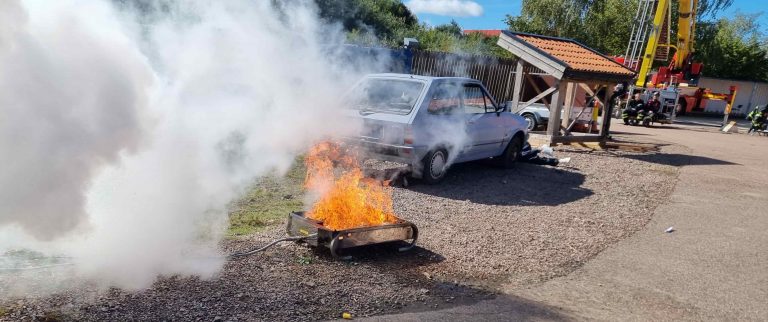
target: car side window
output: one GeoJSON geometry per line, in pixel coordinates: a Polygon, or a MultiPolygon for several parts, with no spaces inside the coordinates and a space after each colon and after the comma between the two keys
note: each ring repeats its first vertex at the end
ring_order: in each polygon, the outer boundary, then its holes
{"type": "Polygon", "coordinates": [[[428,109],[429,114],[453,114],[460,112],[461,102],[461,90],[456,85],[448,83],[444,83],[440,84],[437,84],[430,98],[428,109]]]}
{"type": "Polygon", "coordinates": [[[465,113],[470,114],[481,114],[491,112],[495,112],[493,104],[489,97],[486,95],[480,86],[473,84],[469,84],[464,86],[464,93],[463,97],[464,101],[464,109],[465,113]]]}

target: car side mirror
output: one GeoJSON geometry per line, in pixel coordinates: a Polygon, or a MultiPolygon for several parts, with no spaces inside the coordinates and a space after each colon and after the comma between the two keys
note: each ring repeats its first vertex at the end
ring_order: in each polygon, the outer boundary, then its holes
{"type": "Polygon", "coordinates": [[[509,103],[505,102],[497,107],[496,112],[497,116],[500,116],[501,112],[503,112],[507,110],[508,104],[509,103]]]}

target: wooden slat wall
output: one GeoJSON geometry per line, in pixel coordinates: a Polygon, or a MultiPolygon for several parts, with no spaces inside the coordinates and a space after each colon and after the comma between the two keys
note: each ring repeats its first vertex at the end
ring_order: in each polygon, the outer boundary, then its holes
{"type": "MultiPolygon", "coordinates": [[[[416,75],[446,77],[465,77],[477,79],[483,82],[491,94],[500,102],[512,100],[512,90],[514,86],[514,75],[517,59],[509,59],[480,55],[464,55],[440,52],[420,51],[414,51],[412,68],[411,73],[416,75]]],[[[543,72],[532,66],[526,66],[526,72],[540,74],[543,72]]]]}

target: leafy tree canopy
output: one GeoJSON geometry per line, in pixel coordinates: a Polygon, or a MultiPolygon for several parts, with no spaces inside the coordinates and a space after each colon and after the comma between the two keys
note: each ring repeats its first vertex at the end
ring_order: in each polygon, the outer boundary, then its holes
{"type": "MultiPolygon", "coordinates": [[[[639,0],[529,0],[524,2],[519,16],[507,15],[507,23],[512,30],[575,39],[599,51],[610,54],[623,54],[630,37],[634,16],[639,4],[639,0]]],[[[734,0],[699,0],[698,17],[700,21],[730,6],[734,0]]],[[[677,11],[673,9],[672,20],[674,29],[677,16],[677,11]]],[[[678,3],[673,0],[673,6],[678,3]]]]}
{"type": "Polygon", "coordinates": [[[497,38],[489,38],[478,35],[464,35],[460,26],[454,20],[450,23],[433,27],[423,24],[419,24],[418,20],[400,0],[315,0],[320,12],[321,17],[331,22],[340,23],[348,33],[349,42],[371,45],[384,45],[392,47],[400,46],[406,37],[419,39],[421,49],[439,51],[492,55],[504,57],[508,57],[512,55],[496,45],[497,38]]]}
{"type": "MultiPolygon", "coordinates": [[[[523,2],[520,16],[507,16],[507,24],[511,30],[574,39],[604,53],[614,55],[624,55],[630,36],[634,16],[640,0],[528,0],[523,2]]],[[[695,60],[704,62],[704,74],[713,77],[768,81],[767,39],[757,22],[758,15],[740,15],[715,21],[711,20],[714,15],[732,5],[733,0],[699,0],[695,42],[695,60]]],[[[677,10],[677,1],[672,1],[672,30],[676,30],[677,10]]]]}
{"type": "Polygon", "coordinates": [[[768,81],[768,36],[762,32],[757,22],[760,14],[748,15],[738,14],[732,18],[724,18],[717,21],[702,23],[697,26],[695,58],[705,63],[703,74],[723,78],[762,81],[768,81]]]}
{"type": "Polygon", "coordinates": [[[314,0],[320,10],[321,17],[332,22],[338,22],[342,24],[345,30],[352,31],[356,30],[371,33],[382,39],[387,39],[395,36],[405,31],[418,27],[418,20],[402,2],[398,0],[360,0],[356,1],[340,0],[314,0]]]}

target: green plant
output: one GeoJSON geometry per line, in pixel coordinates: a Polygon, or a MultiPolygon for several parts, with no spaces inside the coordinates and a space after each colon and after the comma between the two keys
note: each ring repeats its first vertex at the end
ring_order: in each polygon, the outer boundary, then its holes
{"type": "Polygon", "coordinates": [[[259,231],[271,225],[282,223],[290,212],[304,209],[302,184],[305,174],[302,158],[297,158],[292,168],[283,177],[275,174],[259,178],[245,195],[230,206],[229,223],[227,234],[230,237],[245,236],[259,231]]]}
{"type": "Polygon", "coordinates": [[[312,263],[313,261],[313,257],[308,255],[301,255],[299,256],[298,257],[297,262],[302,265],[308,265],[312,263]]]}

